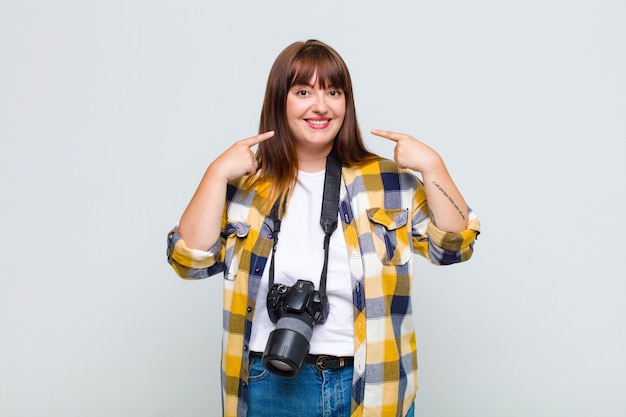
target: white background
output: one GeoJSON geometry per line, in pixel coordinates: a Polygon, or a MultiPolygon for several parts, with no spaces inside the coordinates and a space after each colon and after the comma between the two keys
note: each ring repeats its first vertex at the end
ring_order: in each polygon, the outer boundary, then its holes
{"type": "Polygon", "coordinates": [[[370,148],[391,158],[393,145],[367,133],[372,127],[407,132],[439,150],[466,198],[481,218],[483,229],[471,262],[442,269],[418,259],[413,288],[420,364],[416,417],[626,416],[626,328],[624,241],[624,142],[626,135],[626,6],[623,1],[538,0],[518,1],[249,1],[92,1],[0,0],[0,246],[0,416],[47,416],[201,417],[219,415],[219,356],[221,341],[222,277],[196,282],[180,281],[165,261],[165,237],[186,206],[207,164],[233,142],[256,133],[267,73],[276,55],[292,41],[316,38],[329,43],[342,54],[352,72],[359,120],[370,148]]]}

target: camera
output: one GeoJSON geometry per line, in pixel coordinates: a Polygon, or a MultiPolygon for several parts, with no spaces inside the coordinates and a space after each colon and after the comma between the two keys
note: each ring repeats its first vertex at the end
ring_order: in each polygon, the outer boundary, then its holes
{"type": "Polygon", "coordinates": [[[316,291],[313,283],[305,280],[298,280],[292,287],[282,284],[273,284],[270,288],[267,298],[267,308],[271,321],[276,324],[276,328],[270,334],[262,359],[263,365],[271,372],[283,377],[292,378],[298,375],[305,358],[310,348],[310,341],[314,326],[325,322],[328,316],[330,308],[326,293],[322,296],[316,291]]]}

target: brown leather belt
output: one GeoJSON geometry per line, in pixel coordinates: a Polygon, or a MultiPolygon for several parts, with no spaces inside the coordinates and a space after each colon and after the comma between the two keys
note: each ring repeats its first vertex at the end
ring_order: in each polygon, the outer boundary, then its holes
{"type": "MultiPolygon", "coordinates": [[[[318,355],[307,354],[304,360],[304,363],[309,364],[314,364],[317,370],[322,371],[332,369],[338,369],[347,366],[353,366],[354,358],[346,356],[344,357],[340,357],[322,354],[318,355]]],[[[255,357],[261,360],[263,353],[251,351],[250,354],[251,357],[255,357]]]]}
{"type": "Polygon", "coordinates": [[[347,366],[353,366],[354,361],[354,357],[341,357],[326,355],[322,354],[318,355],[307,354],[305,358],[304,362],[310,364],[314,364],[316,368],[320,371],[331,369],[335,369],[340,368],[347,366]]]}

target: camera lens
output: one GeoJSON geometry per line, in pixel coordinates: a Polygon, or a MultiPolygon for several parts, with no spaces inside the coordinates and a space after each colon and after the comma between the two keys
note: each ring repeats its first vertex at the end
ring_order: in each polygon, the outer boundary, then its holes
{"type": "Polygon", "coordinates": [[[309,342],[311,338],[313,327],[300,318],[287,316],[279,319],[275,330],[271,332],[266,347],[262,360],[265,367],[270,371],[280,376],[292,378],[299,374],[303,363],[310,346],[309,342]]]}
{"type": "Polygon", "coordinates": [[[269,364],[274,368],[279,371],[285,372],[288,373],[292,373],[294,372],[294,368],[289,364],[284,362],[280,359],[274,359],[269,361],[269,364]]]}

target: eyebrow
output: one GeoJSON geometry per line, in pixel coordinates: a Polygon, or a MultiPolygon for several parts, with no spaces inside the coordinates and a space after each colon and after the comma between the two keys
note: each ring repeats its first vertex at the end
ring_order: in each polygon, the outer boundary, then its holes
{"type": "Polygon", "coordinates": [[[305,86],[313,88],[316,85],[306,82],[296,82],[292,84],[291,84],[290,88],[296,87],[305,86]]]}
{"type": "MultiPolygon", "coordinates": [[[[294,83],[289,87],[290,89],[298,87],[307,87],[314,88],[316,84],[320,85],[318,84],[320,83],[310,84],[311,83],[301,82],[298,82],[294,83]]],[[[343,88],[339,86],[335,86],[335,85],[328,83],[325,89],[343,90],[343,88]]]]}

